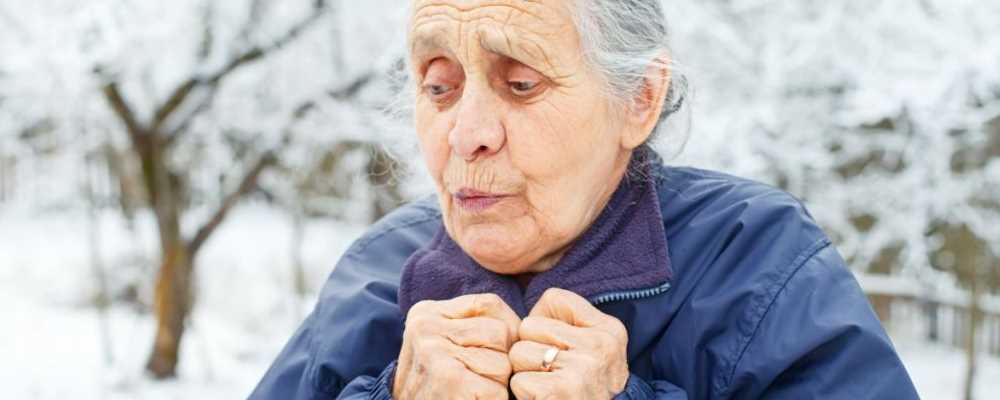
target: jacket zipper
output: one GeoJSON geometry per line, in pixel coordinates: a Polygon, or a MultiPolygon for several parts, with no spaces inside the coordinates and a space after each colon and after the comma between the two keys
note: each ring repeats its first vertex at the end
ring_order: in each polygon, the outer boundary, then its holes
{"type": "Polygon", "coordinates": [[[589,300],[594,306],[612,302],[631,300],[638,300],[658,295],[667,292],[671,287],[670,281],[659,286],[650,288],[636,290],[611,292],[605,293],[591,297],[589,300]]]}

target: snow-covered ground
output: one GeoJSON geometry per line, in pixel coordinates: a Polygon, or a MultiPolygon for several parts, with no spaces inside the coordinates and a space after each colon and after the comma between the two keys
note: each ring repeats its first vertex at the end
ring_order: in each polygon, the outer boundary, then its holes
{"type": "MultiPolygon", "coordinates": [[[[259,206],[238,207],[231,219],[208,244],[198,261],[198,300],[184,344],[178,379],[166,382],[154,382],[141,373],[152,340],[153,318],[136,306],[118,302],[102,316],[92,304],[97,286],[88,236],[92,226],[85,215],[37,214],[0,210],[0,343],[0,387],[4,387],[4,399],[198,399],[245,398],[313,302],[313,293],[302,299],[294,294],[290,270],[290,220],[286,214],[259,206]]],[[[141,281],[137,290],[141,299],[152,283],[152,274],[136,266],[155,249],[152,222],[141,217],[131,232],[119,218],[107,214],[98,219],[101,234],[99,258],[105,264],[110,289],[117,292],[129,281],[141,281]]],[[[923,342],[902,333],[896,336],[897,345],[924,399],[958,399],[964,377],[964,356],[959,350],[923,342]]],[[[341,253],[364,228],[331,221],[315,220],[308,222],[302,253],[311,292],[317,290],[341,253]]],[[[1000,358],[983,356],[976,391],[984,399],[1000,390],[1000,358]]]]}
{"type": "MultiPolygon", "coordinates": [[[[153,339],[154,318],[137,306],[119,302],[102,317],[93,303],[98,285],[87,235],[91,226],[87,217],[61,214],[45,215],[0,210],[0,349],[0,387],[6,388],[2,399],[168,399],[245,398],[314,301],[315,295],[295,296],[291,270],[291,219],[284,213],[261,207],[238,207],[200,254],[197,267],[198,302],[185,337],[177,380],[162,383],[149,380],[141,373],[153,339]]],[[[136,265],[151,256],[156,242],[152,220],[139,218],[133,233],[121,219],[107,214],[98,220],[101,228],[100,257],[105,265],[110,289],[118,293],[127,282],[138,281],[139,296],[148,299],[155,274],[136,265]]],[[[346,247],[364,228],[332,221],[314,220],[307,223],[301,254],[310,291],[316,292],[346,247]]]]}
{"type": "MultiPolygon", "coordinates": [[[[962,399],[966,360],[963,352],[953,348],[903,337],[906,333],[898,333],[894,338],[898,350],[922,398],[928,400],[962,399]]],[[[975,399],[995,399],[1000,391],[1000,358],[992,356],[980,355],[980,362],[977,372],[975,399]]]]}

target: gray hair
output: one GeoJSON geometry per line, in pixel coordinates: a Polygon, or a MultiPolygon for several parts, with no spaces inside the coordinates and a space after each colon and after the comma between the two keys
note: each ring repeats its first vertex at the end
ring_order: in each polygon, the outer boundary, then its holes
{"type": "Polygon", "coordinates": [[[672,71],[670,86],[667,90],[666,98],[650,140],[658,136],[665,128],[667,118],[679,110],[683,105],[686,93],[686,79],[679,74],[675,73],[670,55],[669,36],[666,19],[659,0],[576,0],[575,21],[584,51],[585,60],[605,79],[605,87],[611,100],[622,106],[631,107],[644,88],[648,69],[657,66],[672,71]]]}

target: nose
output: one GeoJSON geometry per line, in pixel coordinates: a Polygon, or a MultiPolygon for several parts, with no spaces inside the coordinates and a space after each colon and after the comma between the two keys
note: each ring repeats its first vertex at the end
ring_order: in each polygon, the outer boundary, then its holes
{"type": "Polygon", "coordinates": [[[506,133],[499,114],[499,104],[495,104],[488,94],[476,93],[468,89],[459,101],[455,124],[449,134],[449,144],[455,154],[470,162],[482,158],[486,158],[499,152],[505,144],[506,138],[506,133]]]}

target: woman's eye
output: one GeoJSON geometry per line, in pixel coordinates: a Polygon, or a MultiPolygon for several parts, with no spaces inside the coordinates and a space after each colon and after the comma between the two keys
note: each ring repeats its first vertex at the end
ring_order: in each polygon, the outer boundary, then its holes
{"type": "Polygon", "coordinates": [[[423,87],[424,91],[432,101],[443,103],[447,101],[454,90],[453,86],[442,84],[428,84],[423,87]]]}
{"type": "Polygon", "coordinates": [[[447,94],[453,89],[447,85],[431,84],[429,85],[425,85],[425,91],[432,96],[441,96],[447,94]]]}
{"type": "Polygon", "coordinates": [[[520,96],[527,96],[531,94],[531,92],[537,88],[539,84],[538,82],[528,81],[511,81],[509,83],[511,90],[515,95],[520,96]]]}

